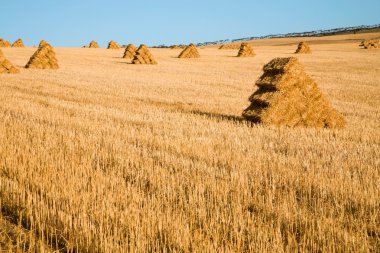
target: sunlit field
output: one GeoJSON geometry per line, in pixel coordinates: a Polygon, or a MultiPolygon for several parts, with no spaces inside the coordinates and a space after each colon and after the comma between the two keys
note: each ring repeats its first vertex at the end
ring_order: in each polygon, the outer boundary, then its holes
{"type": "Polygon", "coordinates": [[[36,48],[1,48],[7,58],[20,69],[21,74],[0,76],[0,249],[5,251],[136,252],[380,252],[380,49],[365,50],[358,47],[361,37],[380,37],[380,32],[371,34],[304,39],[311,42],[312,55],[293,55],[300,39],[280,39],[252,42],[256,57],[236,58],[237,50],[219,50],[215,47],[199,48],[200,59],[177,59],[180,49],[150,49],[159,65],[133,65],[123,58],[123,49],[54,48],[61,69],[55,70],[23,69],[36,48]],[[341,130],[265,126],[252,124],[240,116],[249,103],[248,98],[257,88],[254,84],[261,74],[263,65],[276,57],[296,56],[336,110],[343,114],[348,126],[341,130]]]}

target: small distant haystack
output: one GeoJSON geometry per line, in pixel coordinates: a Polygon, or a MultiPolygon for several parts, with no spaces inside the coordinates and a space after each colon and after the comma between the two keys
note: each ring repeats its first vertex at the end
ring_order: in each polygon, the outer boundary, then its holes
{"type": "Polygon", "coordinates": [[[138,50],[137,47],[132,44],[128,44],[126,48],[124,53],[123,58],[129,59],[133,59],[135,55],[137,50],[138,50]]]}
{"type": "Polygon", "coordinates": [[[18,73],[20,72],[18,68],[14,67],[14,65],[8,60],[5,57],[1,50],[0,51],[0,74],[7,73],[18,73]]]}
{"type": "Polygon", "coordinates": [[[89,48],[99,48],[99,46],[97,42],[93,40],[92,40],[89,45],[89,48]]]}
{"type": "Polygon", "coordinates": [[[200,55],[195,45],[193,44],[191,44],[183,50],[178,57],[179,58],[200,58],[200,55]]]}
{"type": "Polygon", "coordinates": [[[157,63],[150,52],[146,45],[142,44],[138,49],[132,61],[133,64],[157,64],[157,63]]]}
{"type": "Polygon", "coordinates": [[[41,46],[49,44],[47,41],[43,40],[41,40],[39,44],[39,47],[41,47],[41,46]]]}
{"type": "Polygon", "coordinates": [[[359,45],[361,46],[365,49],[373,49],[380,48],[380,43],[379,41],[371,40],[365,40],[359,45]]]}
{"type": "Polygon", "coordinates": [[[249,100],[251,104],[248,108],[244,110],[242,115],[247,119],[258,123],[280,125],[295,127],[338,128],[343,128],[346,124],[345,120],[342,115],[337,112],[321,92],[315,82],[304,72],[304,68],[295,57],[288,58],[276,58],[264,66],[264,73],[255,84],[260,88],[250,96],[249,100]]]}
{"type": "Polygon", "coordinates": [[[366,40],[365,40],[361,41],[361,43],[359,45],[359,47],[363,47],[370,41],[366,40]]]}
{"type": "Polygon", "coordinates": [[[107,49],[120,49],[120,46],[114,41],[110,41],[108,45],[107,49]]]}
{"type": "Polygon", "coordinates": [[[59,67],[58,62],[56,58],[55,53],[51,45],[47,44],[40,46],[35,53],[34,53],[25,67],[25,68],[46,69],[58,69],[59,67]]]}
{"type": "Polygon", "coordinates": [[[373,41],[369,43],[363,48],[366,49],[375,49],[380,48],[380,42],[378,41],[373,41]]]}
{"type": "Polygon", "coordinates": [[[8,41],[4,39],[0,39],[0,47],[11,47],[11,43],[8,41]]]}
{"type": "Polygon", "coordinates": [[[305,42],[300,42],[296,51],[295,54],[309,54],[311,53],[311,49],[309,45],[305,42]]]}
{"type": "Polygon", "coordinates": [[[181,48],[177,45],[173,45],[169,47],[172,49],[179,49],[181,48]]]}
{"type": "Polygon", "coordinates": [[[236,50],[240,49],[241,45],[239,44],[224,44],[220,46],[219,49],[228,50],[236,50]]]}
{"type": "Polygon", "coordinates": [[[13,44],[12,47],[24,47],[24,44],[22,40],[20,39],[16,40],[13,44]]]}
{"type": "Polygon", "coordinates": [[[237,57],[250,57],[255,56],[255,54],[253,48],[250,44],[246,43],[242,43],[239,50],[237,57]]]}

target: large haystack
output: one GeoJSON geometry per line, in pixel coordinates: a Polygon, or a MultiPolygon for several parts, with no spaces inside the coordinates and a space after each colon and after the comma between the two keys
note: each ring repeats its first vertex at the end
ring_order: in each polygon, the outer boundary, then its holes
{"type": "Polygon", "coordinates": [[[283,125],[293,127],[300,126],[304,127],[331,128],[341,128],[345,126],[346,122],[342,115],[337,112],[321,92],[315,82],[304,72],[304,68],[294,56],[289,58],[276,58],[264,66],[264,73],[255,84],[260,88],[256,92],[251,95],[249,99],[251,105],[243,111],[243,116],[247,119],[258,123],[279,125],[283,125]]]}
{"type": "Polygon", "coordinates": [[[123,58],[129,59],[133,59],[135,55],[137,50],[138,50],[137,47],[132,44],[128,44],[126,48],[124,53],[123,58]]]}
{"type": "Polygon", "coordinates": [[[242,44],[224,44],[220,46],[219,49],[230,50],[236,50],[240,49],[241,45],[242,44]]]}
{"type": "Polygon", "coordinates": [[[300,42],[295,52],[295,54],[309,54],[311,53],[311,49],[309,45],[305,42],[300,42]]]}
{"type": "Polygon", "coordinates": [[[146,45],[142,44],[138,49],[132,61],[133,64],[157,64],[157,63],[150,52],[146,45]]]}
{"type": "Polygon", "coordinates": [[[193,44],[191,44],[183,50],[179,55],[178,58],[200,58],[200,55],[195,45],[193,44]]]}
{"type": "Polygon", "coordinates": [[[4,39],[0,39],[0,47],[11,47],[11,43],[8,41],[4,39]]]}
{"type": "Polygon", "coordinates": [[[253,48],[250,44],[246,43],[242,43],[239,50],[237,57],[250,57],[255,56],[255,54],[253,48]]]}
{"type": "Polygon", "coordinates": [[[24,47],[24,44],[22,40],[20,39],[16,40],[13,44],[12,47],[24,47]]]}
{"type": "Polygon", "coordinates": [[[20,72],[18,68],[14,67],[14,65],[8,60],[5,57],[1,50],[0,51],[0,74],[5,73],[18,73],[20,72]]]}
{"type": "Polygon", "coordinates": [[[99,48],[99,46],[97,42],[93,40],[92,40],[89,45],[89,48],[99,48]]]}
{"type": "Polygon", "coordinates": [[[110,41],[108,45],[107,49],[120,49],[120,46],[114,41],[110,41]]]}
{"type": "Polygon", "coordinates": [[[27,68],[46,69],[58,69],[59,67],[58,62],[56,58],[55,53],[51,45],[47,44],[40,46],[35,53],[34,53],[25,67],[27,68]]]}

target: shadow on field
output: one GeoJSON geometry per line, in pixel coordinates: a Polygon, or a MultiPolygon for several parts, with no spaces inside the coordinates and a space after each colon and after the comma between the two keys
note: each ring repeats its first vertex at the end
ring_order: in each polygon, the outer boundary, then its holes
{"type": "Polygon", "coordinates": [[[241,116],[229,115],[222,114],[209,112],[205,112],[197,110],[192,110],[188,111],[184,111],[184,112],[192,114],[206,117],[212,119],[214,119],[222,121],[231,121],[241,123],[249,123],[248,121],[241,116]]]}

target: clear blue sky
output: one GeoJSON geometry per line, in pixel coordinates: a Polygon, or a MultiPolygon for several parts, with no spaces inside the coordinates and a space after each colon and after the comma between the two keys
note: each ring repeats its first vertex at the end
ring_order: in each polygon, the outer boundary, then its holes
{"type": "Polygon", "coordinates": [[[306,31],[358,25],[371,25],[380,23],[380,0],[319,0],[315,1],[303,0],[279,0],[275,1],[255,0],[202,0],[178,1],[166,0],[160,1],[148,0],[144,1],[112,0],[103,1],[94,0],[0,0],[0,38],[4,38],[12,42],[21,37],[26,45],[37,45],[41,39],[45,39],[55,46],[64,47],[83,46],[93,39],[98,41],[101,46],[105,46],[111,39],[116,41],[120,44],[132,43],[136,44],[145,43],[149,45],[189,43],[194,43],[224,39],[230,39],[271,34],[306,31]]]}

